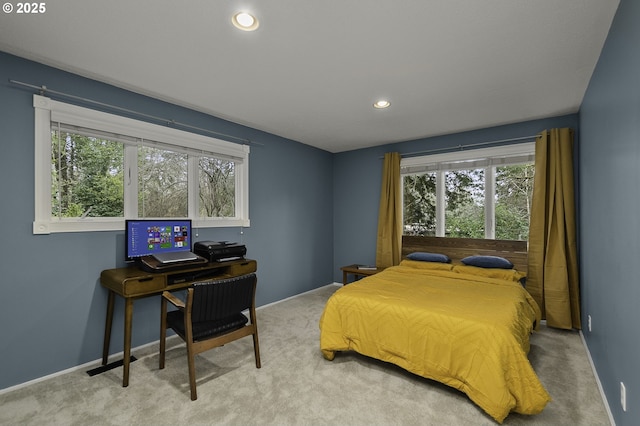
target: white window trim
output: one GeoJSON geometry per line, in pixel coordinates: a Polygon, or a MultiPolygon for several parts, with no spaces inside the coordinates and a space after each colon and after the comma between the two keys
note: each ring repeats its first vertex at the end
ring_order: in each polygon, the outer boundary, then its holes
{"type": "MultiPolygon", "coordinates": [[[[211,227],[250,226],[249,213],[249,147],[176,129],[145,122],[60,102],[38,95],[34,95],[33,102],[35,118],[35,208],[33,227],[33,234],[45,234],[61,232],[103,231],[124,230],[125,218],[137,218],[137,193],[125,190],[125,210],[123,218],[54,218],[51,214],[51,120],[127,136],[145,141],[153,141],[218,157],[226,157],[235,160],[236,195],[235,206],[236,216],[232,218],[203,218],[198,216],[197,201],[193,195],[197,190],[198,180],[189,175],[189,215],[195,228],[211,227]]],[[[126,175],[137,181],[137,164],[125,164],[126,175]]],[[[126,144],[124,149],[135,149],[135,146],[126,144]]]]}
{"type": "Polygon", "coordinates": [[[452,170],[473,168],[484,168],[487,173],[485,173],[485,239],[495,239],[495,167],[504,164],[518,164],[535,160],[535,141],[515,144],[430,155],[401,158],[401,176],[408,175],[422,174],[428,172],[436,172],[436,236],[445,237],[445,173],[452,170]],[[480,166],[472,164],[472,162],[484,164],[480,166]],[[500,159],[508,159],[504,163],[500,159]]]}

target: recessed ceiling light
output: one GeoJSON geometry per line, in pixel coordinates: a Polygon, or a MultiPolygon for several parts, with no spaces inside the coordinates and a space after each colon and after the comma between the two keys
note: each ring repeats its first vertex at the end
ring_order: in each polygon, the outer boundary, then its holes
{"type": "Polygon", "coordinates": [[[378,100],[373,104],[374,108],[378,109],[382,109],[387,108],[390,106],[390,102],[386,100],[378,100]]]}
{"type": "Polygon", "coordinates": [[[246,31],[253,31],[257,29],[259,25],[259,20],[252,15],[246,12],[237,12],[232,18],[232,22],[235,27],[241,30],[246,31]]]}

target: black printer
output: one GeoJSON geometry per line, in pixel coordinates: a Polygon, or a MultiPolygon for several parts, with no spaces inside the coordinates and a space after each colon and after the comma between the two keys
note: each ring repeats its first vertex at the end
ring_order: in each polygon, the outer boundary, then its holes
{"type": "Polygon", "coordinates": [[[194,244],[193,250],[195,254],[204,258],[211,262],[220,262],[240,259],[244,258],[246,252],[246,248],[244,244],[239,244],[234,242],[220,241],[201,241],[194,244]]]}

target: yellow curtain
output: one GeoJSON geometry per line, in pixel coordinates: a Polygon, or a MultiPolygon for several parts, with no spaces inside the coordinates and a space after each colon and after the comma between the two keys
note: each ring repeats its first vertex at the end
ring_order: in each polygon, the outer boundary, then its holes
{"type": "Polygon", "coordinates": [[[384,157],[382,184],[379,212],[376,257],[376,266],[381,267],[387,267],[399,264],[401,256],[402,230],[402,216],[400,174],[400,160],[401,158],[399,153],[386,153],[384,157]]]}
{"type": "Polygon", "coordinates": [[[565,329],[581,328],[575,214],[573,162],[573,140],[574,134],[572,128],[546,130],[537,136],[535,154],[535,173],[530,221],[528,266],[527,289],[539,305],[548,326],[565,329]]]}

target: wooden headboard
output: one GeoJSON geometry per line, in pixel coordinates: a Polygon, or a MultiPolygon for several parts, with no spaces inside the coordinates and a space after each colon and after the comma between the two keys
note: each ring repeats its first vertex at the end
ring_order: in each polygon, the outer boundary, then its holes
{"type": "Polygon", "coordinates": [[[425,236],[402,236],[402,257],[405,258],[409,253],[416,252],[423,252],[440,253],[445,254],[451,258],[453,263],[459,263],[464,257],[475,255],[487,255],[504,257],[512,262],[517,270],[526,273],[528,268],[527,263],[527,241],[477,239],[465,238],[452,238],[425,236]]]}

